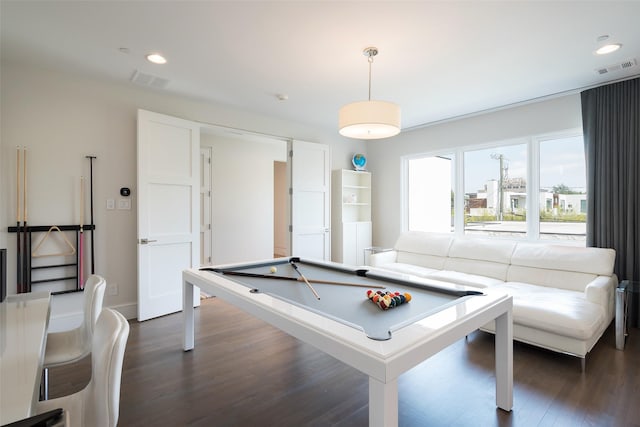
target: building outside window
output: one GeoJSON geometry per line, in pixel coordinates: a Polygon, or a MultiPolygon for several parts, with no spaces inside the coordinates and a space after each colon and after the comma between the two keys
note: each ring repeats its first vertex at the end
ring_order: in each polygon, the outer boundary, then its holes
{"type": "Polygon", "coordinates": [[[586,172],[583,135],[571,135],[569,136],[538,139],[540,158],[539,188],[540,192],[540,239],[551,240],[585,240],[586,232],[586,172]]]}
{"type": "Polygon", "coordinates": [[[482,234],[512,236],[525,236],[527,231],[526,220],[526,208],[527,192],[526,188],[527,166],[527,144],[513,144],[484,149],[464,151],[464,171],[465,219],[464,234],[482,234]]]}

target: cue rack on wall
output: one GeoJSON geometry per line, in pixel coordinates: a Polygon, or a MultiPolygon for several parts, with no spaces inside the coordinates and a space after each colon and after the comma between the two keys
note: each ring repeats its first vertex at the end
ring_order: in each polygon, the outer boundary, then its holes
{"type": "Polygon", "coordinates": [[[27,224],[28,210],[27,183],[27,149],[23,147],[16,147],[16,226],[7,228],[9,232],[16,233],[16,255],[17,266],[16,271],[17,293],[31,292],[34,285],[44,285],[40,289],[48,290],[53,294],[58,294],[82,291],[84,287],[84,280],[87,275],[84,268],[85,264],[84,230],[90,231],[91,247],[90,274],[94,274],[95,268],[94,252],[93,189],[93,161],[96,156],[84,156],[89,159],[90,177],[90,224],[84,224],[85,200],[84,196],[85,188],[84,176],[80,176],[79,225],[45,225],[35,226],[27,224]],[[33,240],[34,233],[40,233],[34,248],[33,240]],[[71,232],[76,234],[71,240],[67,237],[71,232]]]}
{"type": "MultiPolygon", "coordinates": [[[[18,254],[17,293],[24,293],[33,291],[33,285],[48,284],[58,284],[51,293],[59,294],[82,291],[83,285],[80,258],[80,253],[77,249],[80,242],[81,225],[62,225],[60,226],[42,226],[8,227],[9,232],[19,232],[23,234],[21,249],[18,254]],[[62,235],[58,239],[58,246],[62,246],[63,250],[52,253],[38,252],[39,247],[49,238],[53,239],[58,233],[75,233],[75,246],[67,237],[62,235]],[[56,263],[49,263],[45,261],[33,263],[34,258],[53,258],[63,261],[56,263]],[[33,249],[33,233],[44,233],[36,243],[37,248],[33,249]],[[42,272],[48,270],[53,271],[54,274],[46,275],[42,272]],[[68,282],[60,289],[59,283],[68,282]]],[[[83,230],[95,230],[95,225],[83,225],[83,230]]]]}

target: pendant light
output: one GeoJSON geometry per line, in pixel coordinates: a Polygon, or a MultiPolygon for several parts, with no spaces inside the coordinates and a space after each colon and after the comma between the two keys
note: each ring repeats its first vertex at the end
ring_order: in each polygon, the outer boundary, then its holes
{"type": "Polygon", "coordinates": [[[369,47],[363,50],[363,54],[367,57],[369,65],[369,87],[368,100],[350,103],[342,107],[339,112],[339,133],[344,136],[357,139],[379,139],[391,137],[400,133],[400,124],[401,118],[400,107],[395,103],[384,101],[371,100],[371,69],[373,61],[373,57],[378,54],[378,49],[374,47],[369,47]]]}

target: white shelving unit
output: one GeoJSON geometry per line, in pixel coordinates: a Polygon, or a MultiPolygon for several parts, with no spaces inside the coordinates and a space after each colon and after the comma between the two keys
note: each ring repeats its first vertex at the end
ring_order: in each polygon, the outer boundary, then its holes
{"type": "Polygon", "coordinates": [[[365,249],[372,245],[371,198],[371,173],[364,171],[342,170],[334,170],[332,180],[332,193],[333,197],[332,210],[332,261],[355,265],[365,265],[365,249]]]}

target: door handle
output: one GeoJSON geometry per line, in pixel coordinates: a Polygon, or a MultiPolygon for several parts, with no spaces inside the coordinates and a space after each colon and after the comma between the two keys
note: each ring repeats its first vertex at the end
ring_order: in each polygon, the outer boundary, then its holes
{"type": "Polygon", "coordinates": [[[150,240],[146,238],[143,238],[139,240],[139,243],[142,244],[147,244],[153,242],[157,242],[157,240],[150,240]]]}

